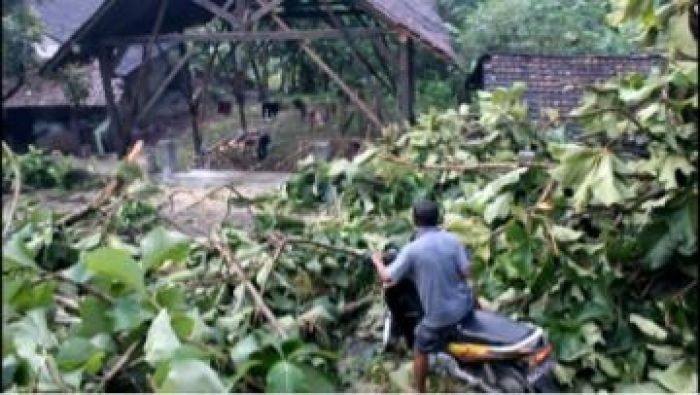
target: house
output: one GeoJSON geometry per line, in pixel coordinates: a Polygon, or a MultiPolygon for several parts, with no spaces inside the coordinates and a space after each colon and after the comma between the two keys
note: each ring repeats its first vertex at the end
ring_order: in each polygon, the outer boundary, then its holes
{"type": "MultiPolygon", "coordinates": [[[[112,79],[114,71],[112,56],[125,46],[137,45],[145,49],[152,43],[177,45],[200,42],[295,42],[303,54],[324,74],[337,85],[359,111],[377,129],[385,124],[352,87],[344,82],[340,73],[332,69],[309,43],[318,40],[345,40],[348,50],[355,58],[357,67],[364,67],[380,81],[396,91],[400,110],[403,118],[413,121],[414,85],[413,56],[415,43],[421,43],[434,54],[452,63],[457,60],[446,28],[437,13],[433,1],[419,0],[369,0],[318,2],[303,2],[296,0],[181,0],[175,1],[81,0],[90,4],[91,13],[60,46],[44,68],[52,69],[68,62],[99,58],[105,65],[106,79],[112,79]],[[382,70],[378,70],[356,47],[359,40],[370,40],[382,70]],[[227,30],[214,32],[192,29],[218,19],[222,21],[227,30]],[[388,43],[393,40],[397,51],[388,43]],[[255,23],[260,28],[250,29],[255,23]]],[[[151,105],[132,105],[135,103],[150,103],[160,97],[161,89],[154,92],[131,92],[145,97],[127,100],[132,104],[128,114],[136,113],[135,120],[125,116],[119,123],[129,125],[143,119],[152,109],[151,105]]],[[[185,50],[174,63],[173,73],[188,64],[188,54],[185,50]]],[[[123,138],[130,140],[128,127],[122,127],[123,138]]],[[[111,94],[107,92],[108,106],[114,112],[111,94]]],[[[40,0],[44,2],[62,3],[75,0],[40,0]]],[[[163,83],[170,81],[166,76],[163,83]]]]}
{"type": "MultiPolygon", "coordinates": [[[[3,137],[15,149],[22,153],[30,143],[51,150],[55,149],[68,153],[76,154],[96,150],[94,129],[108,118],[108,103],[105,93],[99,62],[89,58],[86,63],[71,62],[74,69],[85,78],[88,91],[87,97],[79,103],[72,103],[65,91],[65,86],[55,72],[44,67],[43,72],[27,78],[15,92],[3,102],[3,137]]],[[[31,0],[29,5],[42,23],[44,30],[42,40],[35,48],[39,60],[47,64],[95,12],[100,2],[80,0],[31,0]]],[[[114,69],[114,77],[110,82],[115,101],[120,102],[125,86],[133,85],[144,62],[141,46],[133,45],[127,47],[114,69]]],[[[169,70],[164,54],[172,45],[160,43],[148,61],[154,66],[145,83],[152,91],[169,70]]],[[[174,111],[187,112],[182,94],[169,87],[155,106],[154,114],[161,116],[171,116],[174,111]]],[[[109,136],[105,136],[104,147],[107,151],[116,150],[118,143],[109,141],[109,136]]]]}
{"type": "Polygon", "coordinates": [[[655,67],[663,67],[663,57],[648,55],[612,56],[600,55],[542,55],[520,54],[488,54],[480,59],[474,72],[467,81],[466,86],[467,90],[473,91],[477,89],[489,91],[499,87],[509,87],[516,82],[524,82],[527,87],[525,98],[528,104],[530,117],[535,120],[540,119],[544,116],[543,109],[556,109],[561,116],[565,116],[577,106],[582,96],[584,87],[607,80],[613,77],[634,72],[648,73],[655,67]]]}
{"type": "Polygon", "coordinates": [[[65,85],[58,79],[46,76],[37,76],[29,79],[10,97],[3,104],[2,114],[3,120],[3,137],[13,149],[22,152],[31,144],[50,150],[56,149],[68,153],[75,154],[84,153],[93,140],[92,130],[106,115],[106,103],[99,74],[97,63],[93,63],[79,68],[78,72],[84,76],[87,90],[87,98],[77,103],[73,102],[66,93],[65,85]]]}

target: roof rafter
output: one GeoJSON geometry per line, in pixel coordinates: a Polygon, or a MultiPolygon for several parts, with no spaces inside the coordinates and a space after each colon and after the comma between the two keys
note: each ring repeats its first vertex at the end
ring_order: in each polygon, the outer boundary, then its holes
{"type": "MultiPolygon", "coordinates": [[[[373,28],[346,28],[342,29],[322,29],[267,31],[245,31],[223,32],[193,33],[174,33],[162,34],[156,37],[155,41],[161,43],[202,42],[211,42],[234,41],[243,42],[266,41],[295,41],[304,40],[337,39],[344,38],[348,34],[355,38],[364,38],[395,34],[390,30],[373,28]]],[[[151,36],[141,35],[137,36],[109,37],[101,41],[101,45],[111,45],[115,46],[129,44],[142,44],[148,42],[151,36]]]]}

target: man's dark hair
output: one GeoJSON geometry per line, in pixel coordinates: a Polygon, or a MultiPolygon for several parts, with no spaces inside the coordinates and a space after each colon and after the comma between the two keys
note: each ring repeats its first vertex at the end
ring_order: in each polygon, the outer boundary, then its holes
{"type": "Polygon", "coordinates": [[[429,200],[421,200],[413,204],[413,215],[416,226],[426,227],[433,226],[437,226],[439,219],[439,208],[436,202],[429,200]]]}

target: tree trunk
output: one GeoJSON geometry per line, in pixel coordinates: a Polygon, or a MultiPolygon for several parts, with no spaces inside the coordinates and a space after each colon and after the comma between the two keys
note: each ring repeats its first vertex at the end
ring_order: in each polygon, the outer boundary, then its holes
{"type": "Polygon", "coordinates": [[[245,112],[245,96],[237,96],[236,99],[238,105],[238,109],[241,127],[245,133],[249,129],[247,128],[247,124],[245,112]]]}
{"type": "Polygon", "coordinates": [[[196,157],[202,155],[202,140],[199,128],[198,122],[199,108],[198,104],[193,103],[189,105],[189,110],[191,118],[192,135],[194,148],[194,152],[196,157]]]}

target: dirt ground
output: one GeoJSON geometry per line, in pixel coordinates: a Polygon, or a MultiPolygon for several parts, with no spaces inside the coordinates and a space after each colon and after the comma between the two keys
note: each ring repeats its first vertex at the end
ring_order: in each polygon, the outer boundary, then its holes
{"type": "MultiPolygon", "coordinates": [[[[212,172],[197,171],[186,173],[176,174],[172,179],[162,182],[152,177],[161,190],[157,203],[160,207],[160,214],[179,228],[182,232],[194,237],[206,235],[224,221],[246,229],[252,225],[252,217],[247,205],[233,202],[229,205],[229,199],[238,198],[236,191],[245,198],[252,199],[280,188],[289,177],[288,173],[231,171],[220,171],[212,172]]],[[[98,190],[78,191],[37,190],[26,193],[41,206],[49,208],[60,213],[72,212],[89,203],[97,194],[98,190]]],[[[3,206],[9,196],[3,194],[3,206]]]]}
{"type": "Polygon", "coordinates": [[[273,191],[281,187],[289,179],[290,173],[231,171],[208,172],[198,177],[204,171],[197,171],[180,177],[163,186],[164,205],[161,209],[161,215],[178,225],[180,230],[192,236],[207,236],[211,230],[224,222],[230,223],[240,228],[247,229],[252,225],[252,216],[247,205],[235,202],[239,198],[252,199],[273,191]]]}

